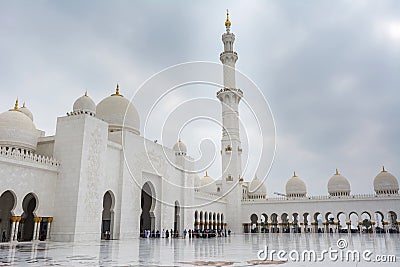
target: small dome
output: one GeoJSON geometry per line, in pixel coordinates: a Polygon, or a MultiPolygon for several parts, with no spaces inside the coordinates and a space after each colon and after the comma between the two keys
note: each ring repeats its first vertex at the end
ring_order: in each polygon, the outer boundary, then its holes
{"type": "Polygon", "coordinates": [[[179,141],[173,146],[173,150],[174,150],[176,155],[179,154],[181,154],[186,155],[187,151],[187,148],[185,144],[179,139],[179,141]]]}
{"type": "Polygon", "coordinates": [[[18,102],[16,102],[16,106],[12,109],[8,111],[4,112],[0,114],[0,146],[13,147],[18,148],[25,149],[29,151],[35,151],[37,146],[37,142],[39,134],[32,120],[18,109],[18,102]]]}
{"type": "Polygon", "coordinates": [[[18,110],[27,116],[33,121],[33,115],[31,111],[25,106],[25,103],[22,104],[24,105],[20,108],[18,110]]]}
{"type": "Polygon", "coordinates": [[[296,173],[294,173],[294,175],[287,181],[286,186],[286,195],[290,197],[302,197],[306,196],[307,191],[305,182],[300,178],[296,176],[296,173]]]}
{"type": "Polygon", "coordinates": [[[97,105],[96,109],[96,113],[97,117],[105,121],[109,124],[109,131],[119,131],[123,128],[128,130],[136,134],[140,135],[140,121],[138,113],[135,107],[131,103],[130,101],[125,98],[119,93],[119,88],[117,84],[116,93],[104,99],[97,105]]]}
{"type": "Polygon", "coordinates": [[[201,186],[206,186],[211,184],[215,182],[215,181],[212,177],[208,176],[208,172],[206,172],[206,174],[202,180],[201,178],[201,186]]]}
{"type": "Polygon", "coordinates": [[[194,175],[194,187],[199,187],[201,184],[201,179],[198,175],[194,175]]]}
{"type": "Polygon", "coordinates": [[[255,176],[251,182],[250,182],[248,191],[249,193],[249,195],[264,195],[265,197],[266,193],[267,193],[265,184],[256,176],[255,176]]]}
{"type": "Polygon", "coordinates": [[[349,181],[345,177],[340,174],[339,173],[337,169],[336,168],[336,173],[329,179],[328,184],[328,193],[333,196],[344,195],[349,195],[351,191],[349,181]]]}
{"type": "Polygon", "coordinates": [[[393,193],[397,194],[399,189],[399,186],[397,178],[393,175],[385,170],[383,166],[382,170],[374,179],[374,189],[377,194],[393,194],[393,193]]]}
{"type": "Polygon", "coordinates": [[[81,111],[85,112],[89,112],[95,114],[96,110],[96,105],[94,101],[87,95],[87,92],[85,92],[85,94],[77,99],[74,103],[73,106],[73,111],[76,112],[81,111]]]}

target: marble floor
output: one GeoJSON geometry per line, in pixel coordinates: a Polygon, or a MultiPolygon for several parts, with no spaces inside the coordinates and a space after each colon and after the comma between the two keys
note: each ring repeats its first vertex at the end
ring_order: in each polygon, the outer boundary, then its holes
{"type": "MultiPolygon", "coordinates": [[[[275,258],[271,261],[260,261],[257,255],[259,251],[267,246],[269,250],[295,250],[299,251],[312,249],[319,252],[330,247],[337,249],[337,240],[341,238],[347,242],[347,249],[358,250],[370,249],[374,254],[396,255],[396,262],[381,263],[360,261],[361,262],[339,262],[341,266],[398,266],[400,259],[400,234],[387,235],[347,234],[249,234],[206,239],[141,239],[70,243],[52,242],[24,243],[11,244],[7,243],[0,243],[0,266],[149,266],[258,266],[274,266],[282,263],[275,258]]],[[[289,261],[282,264],[284,266],[332,266],[339,263],[327,259],[321,262],[312,262],[308,261],[298,262],[289,261]]]]}

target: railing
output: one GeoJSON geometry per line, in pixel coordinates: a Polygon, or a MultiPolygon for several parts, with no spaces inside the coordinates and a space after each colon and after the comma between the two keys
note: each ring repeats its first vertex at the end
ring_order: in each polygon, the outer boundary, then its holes
{"type": "Polygon", "coordinates": [[[2,146],[1,148],[0,146],[0,157],[1,157],[22,161],[32,163],[34,163],[47,166],[57,168],[60,166],[60,162],[53,158],[54,157],[49,157],[35,154],[35,153],[25,151],[15,148],[2,146]]]}
{"type": "Polygon", "coordinates": [[[233,92],[239,94],[241,96],[243,95],[243,91],[241,89],[235,88],[222,88],[224,89],[220,89],[216,94],[217,96],[222,93],[225,92],[233,92]]]}
{"type": "Polygon", "coordinates": [[[381,195],[375,194],[355,194],[357,195],[339,196],[333,196],[325,195],[317,196],[295,197],[284,197],[284,196],[269,198],[253,198],[255,199],[248,198],[244,198],[243,197],[242,202],[259,202],[280,201],[294,201],[315,200],[337,200],[341,199],[345,200],[354,199],[374,199],[379,198],[396,197],[400,198],[400,194],[379,194],[381,195]]]}

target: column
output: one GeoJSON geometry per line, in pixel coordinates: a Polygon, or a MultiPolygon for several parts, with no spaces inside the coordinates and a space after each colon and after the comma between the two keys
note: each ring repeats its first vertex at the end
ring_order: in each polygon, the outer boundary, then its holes
{"type": "Polygon", "coordinates": [[[16,220],[15,225],[15,229],[13,237],[12,235],[12,240],[15,241],[19,241],[18,238],[19,227],[21,219],[21,216],[15,216],[16,220]]]}
{"type": "Polygon", "coordinates": [[[40,225],[41,217],[35,217],[34,220],[34,226],[33,239],[34,241],[38,240],[39,236],[38,232],[40,228],[40,225]]]}
{"type": "Polygon", "coordinates": [[[50,240],[50,231],[51,225],[53,218],[54,217],[48,217],[47,220],[47,224],[48,222],[47,227],[46,240],[50,240]]]}
{"type": "Polygon", "coordinates": [[[12,221],[11,226],[10,241],[14,241],[15,229],[16,222],[17,218],[16,216],[12,216],[11,219],[11,223],[12,221]]]}

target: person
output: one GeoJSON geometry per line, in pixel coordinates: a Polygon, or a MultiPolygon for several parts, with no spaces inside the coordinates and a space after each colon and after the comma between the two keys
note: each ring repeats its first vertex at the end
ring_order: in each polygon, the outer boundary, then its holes
{"type": "Polygon", "coordinates": [[[188,230],[184,229],[183,233],[184,235],[184,239],[186,237],[187,231],[188,230]]]}
{"type": "MultiPolygon", "coordinates": [[[[232,235],[231,234],[231,230],[229,228],[228,232],[228,236],[232,235]]],[[[226,230],[225,229],[225,231],[226,231],[226,230]]]]}
{"type": "Polygon", "coordinates": [[[189,239],[192,238],[192,230],[190,228],[188,232],[189,234],[189,239]]]}
{"type": "Polygon", "coordinates": [[[169,238],[169,232],[170,231],[166,230],[166,238],[169,238]]]}
{"type": "Polygon", "coordinates": [[[165,230],[163,228],[161,235],[162,238],[166,237],[165,236],[165,230]]]}

